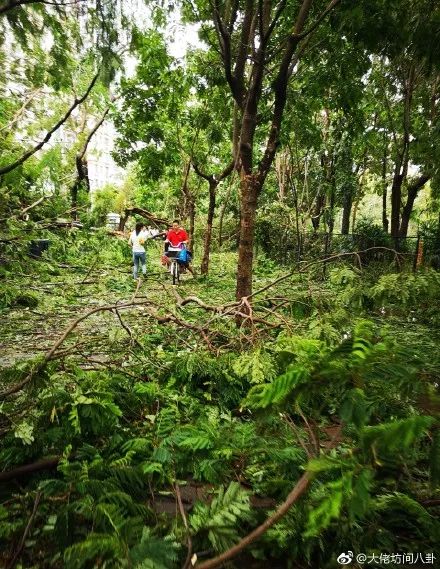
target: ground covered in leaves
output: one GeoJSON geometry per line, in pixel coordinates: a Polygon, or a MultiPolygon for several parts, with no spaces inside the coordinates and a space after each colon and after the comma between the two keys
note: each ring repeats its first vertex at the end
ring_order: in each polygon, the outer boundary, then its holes
{"type": "Polygon", "coordinates": [[[185,275],[180,287],[174,287],[159,262],[159,245],[150,244],[147,278],[135,283],[131,276],[130,255],[126,242],[102,233],[87,236],[79,232],[65,232],[54,238],[49,251],[39,260],[11,250],[2,270],[0,285],[1,328],[0,485],[0,516],[1,560],[5,567],[134,567],[138,568],[217,567],[225,560],[251,567],[334,567],[339,554],[347,550],[365,554],[410,552],[434,553],[440,536],[438,517],[440,468],[439,397],[440,356],[438,352],[440,279],[435,271],[398,272],[394,266],[365,259],[361,267],[337,259],[282,267],[259,254],[255,268],[254,297],[235,302],[235,254],[225,251],[212,254],[210,277],[185,275]]]}

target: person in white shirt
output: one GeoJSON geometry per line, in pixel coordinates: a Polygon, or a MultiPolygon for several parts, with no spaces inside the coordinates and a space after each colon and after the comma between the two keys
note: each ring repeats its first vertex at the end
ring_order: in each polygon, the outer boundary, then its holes
{"type": "Polygon", "coordinates": [[[144,245],[145,241],[148,237],[147,233],[145,230],[145,225],[141,223],[136,223],[135,229],[130,235],[128,242],[132,247],[133,255],[133,278],[137,280],[139,268],[141,265],[143,275],[146,276],[146,251],[144,245]]]}

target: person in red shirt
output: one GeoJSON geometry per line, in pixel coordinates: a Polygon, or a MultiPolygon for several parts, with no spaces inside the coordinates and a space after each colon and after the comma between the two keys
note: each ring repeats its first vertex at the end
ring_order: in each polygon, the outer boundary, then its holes
{"type": "MultiPolygon", "coordinates": [[[[177,247],[181,245],[187,245],[188,241],[188,235],[186,231],[181,227],[178,220],[174,220],[171,229],[167,232],[165,240],[165,250],[164,259],[167,264],[169,264],[169,260],[167,258],[168,246],[177,247]]],[[[184,265],[191,273],[194,277],[194,273],[189,263],[189,262],[184,265]]]]}
{"type": "Polygon", "coordinates": [[[188,240],[188,234],[184,229],[180,227],[178,220],[174,220],[171,229],[167,232],[166,236],[166,240],[171,246],[176,247],[182,244],[187,244],[188,240]]]}

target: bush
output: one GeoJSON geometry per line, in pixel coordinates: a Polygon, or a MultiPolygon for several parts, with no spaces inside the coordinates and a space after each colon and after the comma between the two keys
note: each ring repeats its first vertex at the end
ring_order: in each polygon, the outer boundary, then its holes
{"type": "Polygon", "coordinates": [[[353,236],[353,250],[364,251],[360,256],[362,262],[365,266],[373,261],[382,261],[386,259],[388,255],[386,251],[377,250],[367,251],[369,249],[380,247],[394,249],[395,245],[390,235],[386,233],[381,226],[367,219],[363,219],[357,222],[353,236]]]}

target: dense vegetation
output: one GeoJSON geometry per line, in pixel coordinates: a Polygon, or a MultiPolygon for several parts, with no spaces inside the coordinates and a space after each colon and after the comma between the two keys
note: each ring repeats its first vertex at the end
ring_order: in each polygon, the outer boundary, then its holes
{"type": "Polygon", "coordinates": [[[0,1],[0,189],[0,567],[61,568],[126,567],[152,569],[235,567],[333,568],[341,554],[354,553],[352,566],[434,566],[438,561],[440,489],[440,255],[439,188],[440,14],[438,3],[425,0],[206,2],[77,1],[64,3],[0,1]],[[127,230],[140,219],[163,230],[177,216],[189,231],[196,272],[174,287],[160,263],[162,242],[148,242],[146,278],[133,282],[127,230]],[[123,180],[93,191],[89,177],[89,151],[103,123],[116,126],[114,158],[126,173],[123,180]],[[200,41],[181,57],[172,54],[170,35],[177,19],[188,33],[196,28],[200,41]],[[108,212],[121,214],[118,230],[105,226],[108,212]]]}

